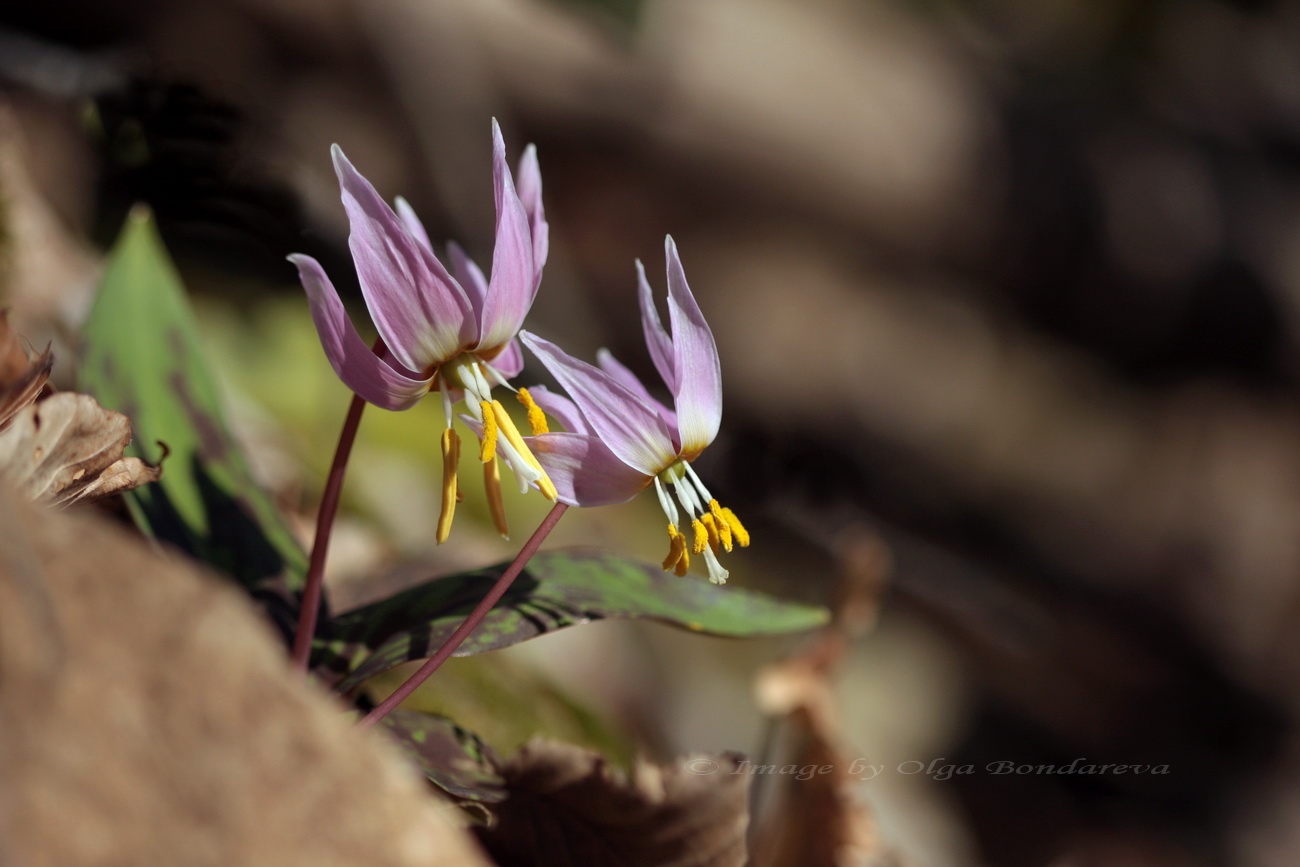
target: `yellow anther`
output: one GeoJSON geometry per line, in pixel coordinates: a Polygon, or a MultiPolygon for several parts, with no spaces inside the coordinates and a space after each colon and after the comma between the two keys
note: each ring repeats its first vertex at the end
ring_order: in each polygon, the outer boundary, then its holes
{"type": "Polygon", "coordinates": [[[554,485],[523,439],[503,405],[497,400],[493,400],[490,405],[484,404],[485,419],[491,413],[500,432],[528,465],[539,472],[541,476],[537,481],[538,488],[545,497],[553,502],[558,499],[558,493],[554,485]]]}
{"type": "Polygon", "coordinates": [[[486,464],[495,456],[498,436],[498,421],[494,412],[494,405],[500,405],[495,401],[491,402],[483,401],[481,407],[483,418],[483,429],[480,452],[480,461],[486,464]]]}
{"type": "Polygon", "coordinates": [[[692,548],[692,553],[698,555],[702,554],[708,545],[710,535],[704,524],[698,519],[692,520],[692,528],[694,532],[694,538],[692,548]]]}
{"type": "Polygon", "coordinates": [[[544,411],[534,401],[526,388],[520,388],[517,393],[518,401],[526,408],[528,421],[534,436],[550,432],[544,411]]]}
{"type": "Polygon", "coordinates": [[[724,520],[729,527],[735,539],[736,543],[743,547],[748,547],[750,543],[750,537],[748,532],[733,511],[729,508],[723,508],[721,511],[724,520]]]}
{"type": "Polygon", "coordinates": [[[711,515],[715,522],[722,547],[727,552],[731,552],[733,548],[733,530],[727,519],[724,511],[716,499],[711,499],[708,504],[711,515]]]}
{"type": "Polygon", "coordinates": [[[460,440],[458,434],[450,427],[443,431],[441,438],[441,446],[443,458],[443,472],[441,509],[436,530],[436,542],[440,544],[448,539],[458,498],[457,479],[457,470],[460,452],[460,440]]]}
{"type": "Polygon", "coordinates": [[[700,520],[708,531],[709,543],[715,552],[721,547],[725,550],[730,551],[731,547],[730,529],[723,523],[719,523],[711,513],[705,513],[700,520]]]}
{"type": "Polygon", "coordinates": [[[684,539],[678,531],[675,525],[670,523],[668,526],[668,532],[670,540],[670,549],[669,553],[662,563],[662,568],[667,571],[673,568],[677,563],[685,552],[684,539]]]}
{"type": "Polygon", "coordinates": [[[690,556],[685,536],[681,534],[673,524],[669,524],[668,529],[670,540],[670,550],[661,567],[666,571],[672,570],[679,576],[683,576],[687,573],[690,562],[690,556]]]}
{"type": "Polygon", "coordinates": [[[509,534],[504,505],[502,498],[500,482],[500,463],[498,457],[494,456],[484,465],[484,484],[491,515],[497,530],[504,539],[509,539],[509,534]]]}

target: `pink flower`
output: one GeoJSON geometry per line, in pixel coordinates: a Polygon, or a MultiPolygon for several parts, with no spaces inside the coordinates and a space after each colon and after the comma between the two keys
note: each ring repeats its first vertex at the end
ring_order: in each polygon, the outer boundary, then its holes
{"type": "Polygon", "coordinates": [[[341,380],[365,401],[388,410],[407,410],[429,391],[442,392],[447,426],[442,438],[444,461],[443,516],[439,523],[438,541],[446,539],[456,498],[455,469],[460,440],[452,427],[454,405],[463,400],[472,417],[505,436],[485,439],[480,457],[487,466],[488,491],[499,528],[505,534],[497,477],[497,449],[515,473],[523,491],[533,484],[554,500],[554,488],[491,390],[519,373],[524,362],[515,337],[535,298],[548,251],[548,230],[541,199],[541,180],[535,150],[529,145],[520,161],[518,188],[506,162],[503,138],[495,119],[492,125],[496,232],[490,279],[456,244],[448,245],[450,272],[435,255],[425,230],[409,205],[399,198],[394,212],[335,144],[331,151],[351,229],[349,243],[366,306],[388,352],[377,355],[359,336],[323,268],[313,257],[297,254],[288,257],[297,267],[326,356],[341,380]]]}
{"type": "Polygon", "coordinates": [[[720,363],[715,340],[687,284],[675,244],[669,236],[666,240],[670,334],[664,329],[641,263],[637,262],[643,328],[650,355],[674,402],[671,408],[654,398],[636,376],[603,349],[598,355],[599,368],[571,357],[553,344],[524,331],[519,338],[543,363],[570,397],[534,388],[535,402],[567,427],[567,432],[543,433],[528,440],[556,487],[560,501],[588,507],[626,501],[653,483],[669,524],[670,552],[663,566],[684,575],[692,553],[704,556],[712,582],[723,583],[729,575],[716,558],[718,551],[747,546],[750,536],[731,510],[721,507],[689,464],[716,438],[722,410],[720,363]],[[679,530],[681,506],[694,534],[690,543],[679,530]]]}

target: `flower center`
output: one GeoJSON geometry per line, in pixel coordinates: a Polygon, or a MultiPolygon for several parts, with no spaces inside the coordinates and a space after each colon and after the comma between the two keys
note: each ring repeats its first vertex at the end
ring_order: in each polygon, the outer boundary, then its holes
{"type": "MultiPolygon", "coordinates": [[[[534,484],[547,499],[555,501],[558,495],[553,483],[527,445],[500,401],[492,398],[491,391],[494,384],[509,388],[504,376],[473,352],[467,350],[442,365],[439,372],[447,428],[442,437],[443,471],[442,508],[437,528],[437,540],[440,544],[448,537],[459,493],[457,486],[459,439],[452,427],[454,404],[451,391],[457,389],[464,392],[463,402],[471,417],[481,428],[480,460],[484,467],[484,483],[494,523],[503,537],[509,536],[500,486],[499,455],[510,468],[518,481],[521,494],[534,484]]],[[[521,397],[534,427],[539,423],[534,418],[535,406],[528,397],[521,397]]]]}
{"type": "Polygon", "coordinates": [[[480,403],[491,400],[492,378],[502,383],[503,380],[490,365],[472,351],[461,353],[440,366],[440,377],[446,385],[466,392],[473,400],[466,400],[467,405],[480,403]]]}
{"type": "Polygon", "coordinates": [[[662,566],[682,577],[689,567],[691,554],[704,555],[711,583],[724,584],[729,574],[716,558],[719,550],[730,552],[736,544],[747,548],[750,540],[748,532],[732,510],[721,506],[704,485],[686,459],[680,459],[655,476],[654,484],[662,508],[669,521],[668,528],[670,551],[662,566]],[[689,542],[679,529],[679,504],[689,520],[693,538],[689,542]]]}

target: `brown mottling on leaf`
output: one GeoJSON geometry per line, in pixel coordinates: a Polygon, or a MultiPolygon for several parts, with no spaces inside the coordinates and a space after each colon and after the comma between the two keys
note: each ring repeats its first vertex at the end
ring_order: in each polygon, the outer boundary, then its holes
{"type": "Polygon", "coordinates": [[[228,450],[225,437],[216,420],[208,413],[203,410],[190,391],[190,380],[180,371],[173,371],[168,377],[169,387],[182,404],[194,430],[199,438],[199,452],[204,457],[206,462],[220,462],[228,459],[228,450]]]}

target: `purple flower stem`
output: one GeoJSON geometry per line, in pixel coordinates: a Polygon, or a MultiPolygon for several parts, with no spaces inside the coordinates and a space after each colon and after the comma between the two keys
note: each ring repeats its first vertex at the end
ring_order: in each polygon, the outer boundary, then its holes
{"type": "Polygon", "coordinates": [[[557,502],[487,594],[456,630],[416,672],[357,724],[361,728],[371,728],[411,694],[447,660],[479,625],[508,589],[569,507],[557,502]]]}
{"type": "Polygon", "coordinates": [[[308,670],[309,659],[317,623],[322,594],[324,567],[332,528],[338,507],[347,464],[366,403],[361,397],[354,395],[342,428],[333,461],[322,496],[317,518],[315,537],[306,578],[292,652],[292,660],[294,667],[304,672],[308,670]]]}
{"type": "MultiPolygon", "coordinates": [[[[323,588],[324,567],[330,538],[339,503],[347,465],[366,403],[360,396],[354,394],[342,428],[317,515],[316,531],[303,593],[291,656],[293,666],[304,672],[308,670],[310,655],[317,624],[323,588]]],[[[381,336],[372,347],[376,355],[383,356],[388,352],[381,336]]]]}

